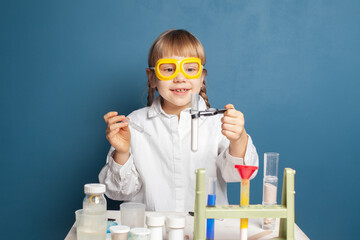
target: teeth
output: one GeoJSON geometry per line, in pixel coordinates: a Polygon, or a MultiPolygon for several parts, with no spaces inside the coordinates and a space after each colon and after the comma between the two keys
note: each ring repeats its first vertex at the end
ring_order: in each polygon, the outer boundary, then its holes
{"type": "Polygon", "coordinates": [[[176,92],[186,92],[186,89],[175,89],[176,92]]]}

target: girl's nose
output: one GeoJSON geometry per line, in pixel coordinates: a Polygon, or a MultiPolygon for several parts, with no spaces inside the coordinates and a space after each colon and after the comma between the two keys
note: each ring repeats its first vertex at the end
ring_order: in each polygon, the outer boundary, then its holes
{"type": "Polygon", "coordinates": [[[187,79],[183,74],[179,72],[177,76],[173,79],[173,82],[185,82],[187,79]]]}

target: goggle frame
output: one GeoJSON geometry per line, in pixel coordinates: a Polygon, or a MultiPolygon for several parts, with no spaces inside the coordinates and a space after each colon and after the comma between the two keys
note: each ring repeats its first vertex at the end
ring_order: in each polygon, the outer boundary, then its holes
{"type": "Polygon", "coordinates": [[[158,79],[164,81],[168,81],[173,79],[181,72],[184,76],[185,77],[189,79],[196,79],[200,77],[204,68],[204,67],[201,63],[201,59],[194,57],[189,57],[180,60],[171,58],[165,58],[159,59],[156,63],[155,67],[150,67],[151,70],[155,70],[155,73],[158,79]],[[162,64],[175,64],[176,68],[174,73],[173,74],[169,76],[165,76],[161,74],[160,69],[160,65],[162,64]],[[196,63],[199,65],[199,69],[198,73],[194,75],[190,75],[185,72],[183,68],[184,64],[186,64],[187,63],[196,63]]]}

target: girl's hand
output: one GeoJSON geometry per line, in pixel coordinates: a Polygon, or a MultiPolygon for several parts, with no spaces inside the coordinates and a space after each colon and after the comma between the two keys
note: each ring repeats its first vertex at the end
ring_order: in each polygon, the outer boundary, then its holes
{"type": "Polygon", "coordinates": [[[236,110],[232,104],[227,104],[224,109],[229,109],[224,113],[224,117],[222,119],[222,134],[230,140],[231,142],[238,141],[241,137],[244,132],[244,127],[245,123],[244,116],[241,112],[236,110]]]}
{"type": "Polygon", "coordinates": [[[231,155],[235,157],[244,158],[246,150],[247,144],[248,139],[246,131],[244,127],[245,123],[244,116],[241,112],[236,110],[232,104],[228,104],[224,107],[228,110],[224,113],[224,117],[222,119],[222,133],[230,142],[229,150],[231,155]]]}
{"type": "Polygon", "coordinates": [[[106,137],[110,144],[115,148],[117,153],[120,154],[124,155],[129,153],[130,146],[131,134],[127,122],[119,122],[124,120],[126,116],[122,115],[118,116],[118,112],[108,112],[105,116],[104,114],[104,119],[107,125],[106,132],[106,137]]]}

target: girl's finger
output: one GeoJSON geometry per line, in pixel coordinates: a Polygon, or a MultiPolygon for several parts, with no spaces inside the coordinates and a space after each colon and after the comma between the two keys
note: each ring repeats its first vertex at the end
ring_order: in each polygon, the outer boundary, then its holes
{"type": "Polygon", "coordinates": [[[243,113],[234,109],[230,109],[226,111],[224,115],[225,116],[236,118],[242,118],[244,117],[243,113]]]}
{"type": "Polygon", "coordinates": [[[242,118],[236,118],[228,116],[224,116],[223,118],[222,116],[221,122],[224,123],[236,125],[240,125],[244,124],[244,119],[242,118]]]}
{"type": "Polygon", "coordinates": [[[118,113],[114,111],[110,111],[112,112],[108,112],[108,113],[104,115],[104,119],[106,123],[107,125],[108,123],[109,118],[116,116],[118,113]]]}
{"type": "Polygon", "coordinates": [[[231,109],[229,108],[235,109],[235,107],[231,104],[227,104],[225,107],[225,109],[231,109]]]}
{"type": "Polygon", "coordinates": [[[125,116],[123,115],[119,115],[121,116],[116,116],[112,117],[108,120],[108,124],[110,125],[117,122],[123,121],[125,118],[125,116]]]}
{"type": "Polygon", "coordinates": [[[239,138],[239,135],[233,132],[225,130],[222,130],[222,134],[230,140],[235,140],[239,138]]]}
{"type": "Polygon", "coordinates": [[[223,124],[222,126],[222,130],[229,131],[235,133],[239,133],[241,132],[243,128],[241,126],[229,124],[223,124]]]}
{"type": "Polygon", "coordinates": [[[120,128],[118,128],[113,130],[108,134],[108,137],[111,138],[120,131],[120,128]]]}
{"type": "Polygon", "coordinates": [[[128,124],[127,122],[119,122],[121,123],[116,123],[111,125],[109,128],[110,132],[111,131],[118,128],[123,128],[129,125],[128,124]]]}

